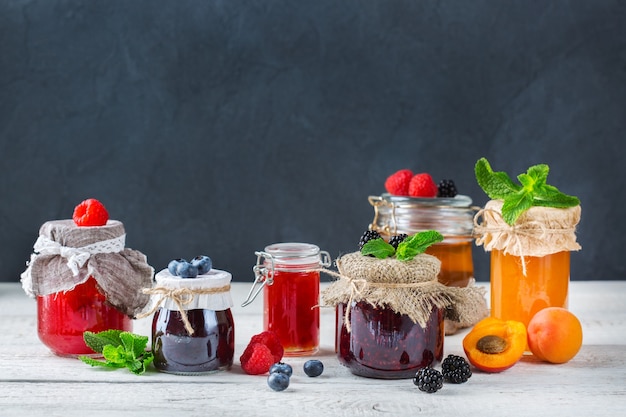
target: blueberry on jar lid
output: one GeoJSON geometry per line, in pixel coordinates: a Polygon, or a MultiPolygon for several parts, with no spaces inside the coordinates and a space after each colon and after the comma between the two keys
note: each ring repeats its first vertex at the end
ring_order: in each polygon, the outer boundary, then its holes
{"type": "Polygon", "coordinates": [[[178,258],[170,261],[167,268],[171,275],[176,276],[177,274],[177,270],[178,266],[180,263],[187,262],[186,260],[182,258],[178,258]]]}
{"type": "Polygon", "coordinates": [[[200,255],[192,259],[191,264],[198,268],[198,275],[204,275],[208,273],[212,268],[212,261],[210,257],[204,255],[200,255]]]}
{"type": "Polygon", "coordinates": [[[189,262],[185,261],[186,262],[179,262],[176,271],[176,275],[182,278],[194,278],[198,276],[198,267],[189,262]]]}

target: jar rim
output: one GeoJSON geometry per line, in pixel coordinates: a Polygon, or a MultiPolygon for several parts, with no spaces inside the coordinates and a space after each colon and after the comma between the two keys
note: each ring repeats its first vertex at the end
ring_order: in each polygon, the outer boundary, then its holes
{"type": "Polygon", "coordinates": [[[277,243],[266,246],[264,251],[276,259],[285,260],[293,259],[294,260],[319,255],[321,249],[316,245],[307,243],[289,242],[285,242],[283,243],[277,243]]]}
{"type": "Polygon", "coordinates": [[[394,204],[401,203],[409,205],[414,205],[438,207],[463,207],[465,208],[470,207],[473,201],[470,196],[458,194],[456,197],[433,197],[429,198],[423,197],[398,196],[387,193],[382,193],[381,198],[394,204]]]}

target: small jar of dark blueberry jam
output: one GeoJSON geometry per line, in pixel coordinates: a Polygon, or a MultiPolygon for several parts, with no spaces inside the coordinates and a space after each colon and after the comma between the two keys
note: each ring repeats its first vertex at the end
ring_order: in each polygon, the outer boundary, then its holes
{"type": "Polygon", "coordinates": [[[158,370],[169,373],[189,375],[200,375],[230,369],[232,365],[235,346],[235,331],[233,317],[231,313],[232,301],[230,291],[231,273],[215,269],[194,278],[181,278],[172,274],[166,269],[156,274],[156,284],[150,293],[163,298],[162,305],[154,314],[152,326],[152,347],[154,354],[154,365],[158,370]]]}
{"type": "Polygon", "coordinates": [[[430,366],[441,361],[443,356],[444,324],[443,310],[435,307],[428,318],[425,327],[413,322],[408,316],[384,307],[376,307],[364,301],[353,302],[349,314],[351,328],[349,332],[344,321],[346,304],[337,304],[336,309],[336,348],[339,361],[350,370],[353,374],[366,377],[385,379],[393,379],[412,378],[419,369],[430,366]]]}

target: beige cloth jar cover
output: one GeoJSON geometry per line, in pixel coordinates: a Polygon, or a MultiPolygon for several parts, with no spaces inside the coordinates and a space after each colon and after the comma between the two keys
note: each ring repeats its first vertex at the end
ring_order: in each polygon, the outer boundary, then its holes
{"type": "Polygon", "coordinates": [[[436,281],[441,263],[436,257],[426,254],[421,254],[408,261],[400,261],[394,258],[379,259],[354,252],[340,257],[336,262],[339,274],[334,274],[338,279],[322,292],[322,304],[336,306],[341,303],[347,304],[345,322],[349,328],[348,316],[352,302],[364,301],[374,306],[388,308],[398,313],[406,315],[415,323],[424,327],[434,307],[444,309],[446,318],[456,323],[461,327],[468,327],[488,315],[484,289],[471,284],[467,287],[448,287],[436,281]]]}
{"type": "Polygon", "coordinates": [[[484,246],[485,251],[500,250],[507,254],[521,257],[528,256],[540,257],[563,251],[578,251],[582,247],[577,243],[575,231],[581,216],[581,205],[568,208],[533,207],[522,213],[513,226],[508,225],[501,216],[503,200],[491,200],[486,203],[485,208],[476,214],[474,222],[474,233],[476,237],[475,244],[484,246]]]}
{"type": "Polygon", "coordinates": [[[84,283],[91,276],[97,281],[97,285],[109,303],[128,316],[135,317],[149,302],[150,296],[142,292],[143,288],[151,286],[154,270],[147,262],[146,256],[140,252],[125,247],[125,230],[121,221],[109,220],[106,225],[94,227],[79,227],[71,220],[55,220],[44,223],[40,228],[39,237],[35,243],[34,250],[25,272],[21,274],[21,282],[26,293],[31,297],[48,295],[72,290],[75,286],[84,283]]]}

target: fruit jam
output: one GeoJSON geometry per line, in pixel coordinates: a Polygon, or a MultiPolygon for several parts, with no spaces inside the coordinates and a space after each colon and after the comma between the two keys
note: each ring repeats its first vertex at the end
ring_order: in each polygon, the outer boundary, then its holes
{"type": "Polygon", "coordinates": [[[233,363],[235,345],[234,322],[230,309],[219,311],[204,309],[187,310],[187,317],[195,333],[191,335],[187,332],[179,311],[161,308],[154,314],[152,326],[154,361],[154,366],[161,371],[176,374],[199,374],[210,373],[230,369],[233,363]]]}
{"type": "Polygon", "coordinates": [[[570,275],[570,251],[563,251],[541,257],[525,256],[526,275],[523,274],[521,257],[511,255],[506,255],[500,250],[491,250],[491,315],[502,320],[513,320],[521,322],[527,326],[534,314],[545,307],[560,307],[567,308],[568,302],[568,291],[570,275]]]}
{"type": "Polygon", "coordinates": [[[84,331],[98,332],[113,329],[132,331],[132,322],[130,318],[119,311],[107,302],[105,296],[99,292],[94,278],[90,277],[85,283],[77,285],[73,290],[37,297],[38,325],[38,334],[41,341],[57,355],[62,356],[94,355],[93,351],[84,343],[83,336],[84,331]]]}
{"type": "Polygon", "coordinates": [[[438,278],[439,282],[447,286],[456,287],[467,287],[473,275],[472,246],[472,242],[467,241],[456,243],[445,243],[435,244],[426,249],[426,253],[437,257],[441,262],[441,269],[438,278]]]}
{"type": "Polygon", "coordinates": [[[318,306],[319,302],[319,291],[320,273],[316,271],[292,271],[276,270],[274,274],[274,280],[272,285],[266,285],[264,289],[264,330],[274,331],[278,336],[285,350],[285,356],[313,354],[318,351],[319,339],[320,315],[318,306]]]}
{"type": "Polygon", "coordinates": [[[443,359],[444,328],[443,311],[434,307],[424,329],[405,315],[397,313],[389,309],[375,307],[363,301],[353,303],[349,316],[351,331],[347,330],[344,320],[346,304],[338,304],[336,308],[336,349],[339,361],[355,375],[374,378],[391,379],[412,378],[419,369],[434,365],[443,359]]]}

